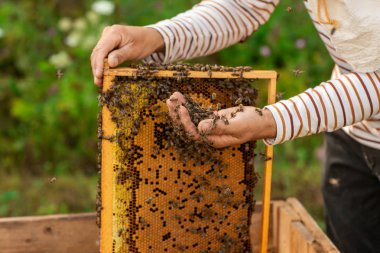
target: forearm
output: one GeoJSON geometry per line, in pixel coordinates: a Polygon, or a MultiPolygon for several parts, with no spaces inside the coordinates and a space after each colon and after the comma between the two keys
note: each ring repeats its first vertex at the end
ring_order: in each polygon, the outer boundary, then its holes
{"type": "Polygon", "coordinates": [[[227,0],[206,0],[195,6],[190,10],[175,17],[169,20],[165,20],[149,27],[157,30],[163,38],[165,43],[165,48],[164,52],[153,54],[145,60],[152,60],[166,63],[176,61],[174,60],[188,59],[211,54],[238,42],[243,41],[253,33],[262,24],[268,20],[279,0],[270,0],[266,1],[250,0],[241,1],[227,0]]]}
{"type": "Polygon", "coordinates": [[[326,131],[333,131],[352,124],[359,122],[379,113],[380,103],[380,76],[376,73],[361,74],[357,73],[343,74],[340,78],[324,82],[315,88],[306,90],[305,92],[286,100],[284,100],[268,106],[266,108],[271,111],[275,120],[276,124],[277,133],[275,138],[271,140],[266,140],[267,144],[276,144],[299,137],[326,131]]]}

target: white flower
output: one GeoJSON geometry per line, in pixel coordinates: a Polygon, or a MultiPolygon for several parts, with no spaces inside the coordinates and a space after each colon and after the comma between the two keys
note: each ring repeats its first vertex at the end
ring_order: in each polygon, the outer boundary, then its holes
{"type": "Polygon", "coordinates": [[[91,22],[89,23],[96,24],[99,20],[99,15],[96,13],[92,11],[90,11],[86,13],[86,15],[87,19],[91,22]]]}
{"type": "Polygon", "coordinates": [[[94,2],[92,6],[92,10],[96,13],[100,14],[101,15],[109,15],[113,13],[115,6],[113,2],[104,0],[101,0],[94,2]]]}
{"type": "Polygon", "coordinates": [[[4,37],[4,31],[1,27],[0,30],[0,38],[4,37]]]}
{"type": "Polygon", "coordinates": [[[81,39],[81,34],[77,32],[73,32],[71,33],[66,37],[65,41],[66,45],[71,46],[69,47],[74,47],[78,46],[79,43],[81,39]]]}
{"type": "Polygon", "coordinates": [[[84,49],[92,49],[95,45],[97,41],[97,37],[92,35],[91,35],[89,36],[88,36],[84,38],[82,43],[81,44],[84,49]]]}
{"type": "Polygon", "coordinates": [[[49,58],[49,62],[53,65],[58,69],[64,68],[70,65],[71,61],[70,57],[69,56],[66,52],[62,51],[59,52],[59,53],[52,55],[49,58]]]}
{"type": "Polygon", "coordinates": [[[79,18],[75,20],[73,27],[77,30],[84,30],[86,27],[86,22],[84,18],[79,18]]]}
{"type": "Polygon", "coordinates": [[[69,18],[65,17],[61,19],[60,19],[58,23],[58,28],[63,31],[68,31],[72,26],[72,22],[69,18]]]}

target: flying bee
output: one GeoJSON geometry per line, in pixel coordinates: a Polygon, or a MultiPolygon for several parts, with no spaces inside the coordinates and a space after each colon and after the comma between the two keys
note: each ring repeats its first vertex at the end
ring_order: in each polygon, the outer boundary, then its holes
{"type": "Polygon", "coordinates": [[[56,75],[57,79],[61,79],[64,75],[63,71],[60,69],[59,68],[56,72],[56,75]]]}
{"type": "Polygon", "coordinates": [[[268,161],[271,160],[271,157],[267,157],[264,153],[260,152],[259,155],[264,161],[268,161]]]}
{"type": "Polygon", "coordinates": [[[298,69],[294,69],[293,72],[294,76],[297,77],[304,73],[305,71],[298,69]]]}
{"type": "Polygon", "coordinates": [[[55,182],[56,182],[56,177],[51,177],[53,178],[49,179],[49,183],[51,183],[51,184],[55,182]]]}
{"type": "Polygon", "coordinates": [[[277,101],[281,100],[284,94],[284,92],[280,92],[276,94],[276,99],[277,101]]]}
{"type": "Polygon", "coordinates": [[[293,11],[292,7],[288,6],[286,9],[287,12],[290,13],[293,11]]]}

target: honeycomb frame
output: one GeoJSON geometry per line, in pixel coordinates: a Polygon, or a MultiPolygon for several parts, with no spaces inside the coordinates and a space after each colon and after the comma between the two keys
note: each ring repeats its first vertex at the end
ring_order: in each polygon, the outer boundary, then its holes
{"type": "MultiPolygon", "coordinates": [[[[113,242],[112,236],[115,232],[112,225],[113,215],[113,192],[112,185],[114,180],[113,169],[114,157],[111,156],[115,149],[111,142],[103,139],[101,143],[101,230],[100,251],[103,253],[109,253],[113,252],[112,246],[113,242]]],[[[264,79],[268,80],[268,103],[274,103],[276,95],[276,87],[277,73],[274,71],[265,71],[255,70],[242,72],[238,77],[235,72],[229,71],[194,71],[190,70],[187,74],[186,78],[197,78],[234,79],[238,78],[251,79],[264,79]]],[[[273,147],[267,146],[265,152],[265,156],[271,158],[264,161],[264,178],[263,199],[262,222],[260,248],[260,252],[266,252],[268,243],[269,216],[270,200],[271,177],[272,169],[273,147]]],[[[110,88],[115,77],[125,76],[130,77],[136,76],[138,70],[133,68],[110,68],[105,64],[103,83],[103,92],[105,92],[110,88]]],[[[102,130],[104,135],[113,135],[116,125],[112,122],[110,112],[105,105],[102,109],[102,130]]],[[[156,77],[171,78],[177,78],[177,71],[173,70],[158,70],[152,75],[156,77]]]]}

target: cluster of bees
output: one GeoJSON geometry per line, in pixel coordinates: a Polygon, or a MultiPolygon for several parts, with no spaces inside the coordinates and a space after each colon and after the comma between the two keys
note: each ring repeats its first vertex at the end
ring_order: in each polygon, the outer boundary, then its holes
{"type": "MultiPolygon", "coordinates": [[[[174,91],[178,91],[185,95],[187,108],[192,121],[196,126],[202,119],[211,118],[216,122],[220,120],[229,125],[228,119],[214,112],[227,107],[236,106],[237,110],[232,117],[244,110],[243,105],[254,105],[258,92],[252,85],[252,80],[244,79],[242,73],[252,69],[248,67],[226,67],[214,65],[162,65],[152,64],[131,66],[137,69],[135,76],[116,76],[111,87],[99,96],[100,106],[106,106],[111,114],[111,118],[117,128],[112,136],[105,136],[102,131],[101,118],[99,118],[98,138],[114,142],[118,147],[118,166],[114,166],[115,184],[123,186],[127,184],[130,191],[137,192],[144,187],[152,187],[151,195],[143,196],[143,200],[134,199],[126,204],[127,213],[122,216],[128,218],[129,223],[118,229],[117,236],[121,238],[131,252],[139,252],[136,234],[151,230],[159,221],[162,229],[153,233],[160,233],[161,243],[170,243],[171,248],[164,248],[170,252],[181,252],[186,251],[208,253],[219,253],[250,252],[248,233],[249,217],[253,210],[253,189],[256,183],[256,175],[253,170],[254,142],[243,144],[238,147],[222,149],[215,149],[207,141],[207,136],[203,136],[201,141],[194,141],[181,126],[174,125],[169,117],[164,103],[174,91]],[[177,169],[163,167],[149,168],[142,173],[137,167],[145,161],[143,153],[150,149],[149,159],[173,159],[179,164],[177,169]],[[140,129],[146,125],[150,121],[154,121],[154,145],[148,147],[140,146],[134,141],[141,133],[140,129]],[[234,156],[239,153],[240,160],[235,163],[243,165],[237,169],[243,170],[235,185],[229,185],[234,175],[234,169],[229,169],[232,164],[225,159],[226,154],[234,156]],[[212,71],[229,71],[239,78],[229,79],[212,79],[212,71]],[[189,78],[188,73],[193,70],[209,72],[210,79],[189,78]],[[186,237],[197,236],[208,241],[208,246],[200,249],[202,242],[187,242],[186,237]],[[173,70],[173,77],[165,78],[155,76],[159,70],[173,70]],[[138,213],[145,208],[152,216],[142,216],[138,213]],[[178,233],[174,229],[178,229],[190,235],[177,237],[178,233]],[[231,226],[230,233],[225,232],[223,226],[231,226]],[[242,217],[236,218],[237,211],[244,213],[242,217]],[[173,186],[169,191],[165,188],[169,183],[173,186]],[[167,228],[167,224],[173,226],[174,222],[177,228],[167,228]],[[161,208],[159,203],[165,203],[165,210],[161,208]],[[203,170],[197,170],[200,166],[203,170]]],[[[100,192],[98,195],[97,210],[101,211],[100,192]]],[[[151,252],[158,252],[154,245],[150,245],[151,252]]],[[[113,246],[114,252],[118,252],[115,239],[113,246]]]]}

